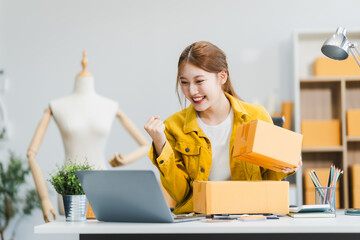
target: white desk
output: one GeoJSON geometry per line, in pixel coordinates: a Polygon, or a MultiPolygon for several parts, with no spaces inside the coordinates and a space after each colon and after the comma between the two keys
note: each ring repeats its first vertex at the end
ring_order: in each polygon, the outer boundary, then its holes
{"type": "Polygon", "coordinates": [[[298,218],[282,217],[278,220],[269,220],[258,222],[244,222],[236,220],[229,222],[212,222],[200,221],[168,224],[148,223],[120,223],[100,222],[96,220],[91,220],[84,222],[73,222],[57,221],[41,225],[35,226],[34,231],[39,234],[62,234],[66,233],[79,234],[81,240],[88,239],[165,239],[207,239],[205,240],[214,239],[257,239],[261,238],[272,239],[323,239],[336,239],[340,240],[351,239],[360,239],[360,216],[348,216],[343,214],[343,211],[337,211],[337,218],[298,218]]]}

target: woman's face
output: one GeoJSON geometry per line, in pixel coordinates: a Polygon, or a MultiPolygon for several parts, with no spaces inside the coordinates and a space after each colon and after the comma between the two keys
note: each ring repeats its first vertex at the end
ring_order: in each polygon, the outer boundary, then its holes
{"type": "Polygon", "coordinates": [[[222,88],[222,84],[224,84],[226,80],[227,75],[225,73],[225,81],[223,78],[224,72],[216,73],[211,73],[206,71],[191,64],[186,63],[180,73],[180,83],[182,91],[185,96],[193,105],[196,111],[206,111],[217,103],[223,93],[222,88]]]}

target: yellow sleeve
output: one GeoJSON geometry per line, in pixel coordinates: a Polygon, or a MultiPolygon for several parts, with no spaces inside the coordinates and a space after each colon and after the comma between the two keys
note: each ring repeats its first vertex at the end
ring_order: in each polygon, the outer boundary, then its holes
{"type": "Polygon", "coordinates": [[[186,199],[188,194],[191,192],[189,182],[190,182],[190,178],[186,170],[181,154],[175,150],[175,145],[176,141],[174,137],[165,129],[165,133],[167,140],[161,153],[157,158],[156,153],[153,143],[148,155],[153,163],[159,170],[160,174],[161,181],[164,187],[172,198],[179,204],[186,199]]]}
{"type": "Polygon", "coordinates": [[[260,108],[258,112],[258,117],[256,118],[266,122],[273,124],[273,123],[272,119],[270,115],[266,110],[264,107],[259,105],[260,108]]]}

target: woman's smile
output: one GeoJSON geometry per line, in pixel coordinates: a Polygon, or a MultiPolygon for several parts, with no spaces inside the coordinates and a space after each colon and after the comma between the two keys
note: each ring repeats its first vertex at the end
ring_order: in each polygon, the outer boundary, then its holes
{"type": "Polygon", "coordinates": [[[202,97],[193,97],[192,99],[194,104],[198,104],[202,103],[205,98],[205,96],[200,96],[202,97]]]}

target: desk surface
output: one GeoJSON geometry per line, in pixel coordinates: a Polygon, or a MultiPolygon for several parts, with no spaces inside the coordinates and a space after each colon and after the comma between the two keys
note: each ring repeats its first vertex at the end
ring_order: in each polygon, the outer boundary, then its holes
{"type": "Polygon", "coordinates": [[[34,233],[53,234],[62,234],[66,233],[79,234],[198,234],[204,233],[208,234],[215,233],[360,233],[360,216],[346,216],[340,209],[337,213],[337,218],[291,218],[286,216],[282,217],[278,220],[269,220],[258,222],[245,222],[237,220],[226,222],[206,222],[206,220],[190,222],[176,223],[126,223],[100,222],[96,220],[89,220],[85,222],[73,222],[57,221],[35,226],[34,233]]]}

